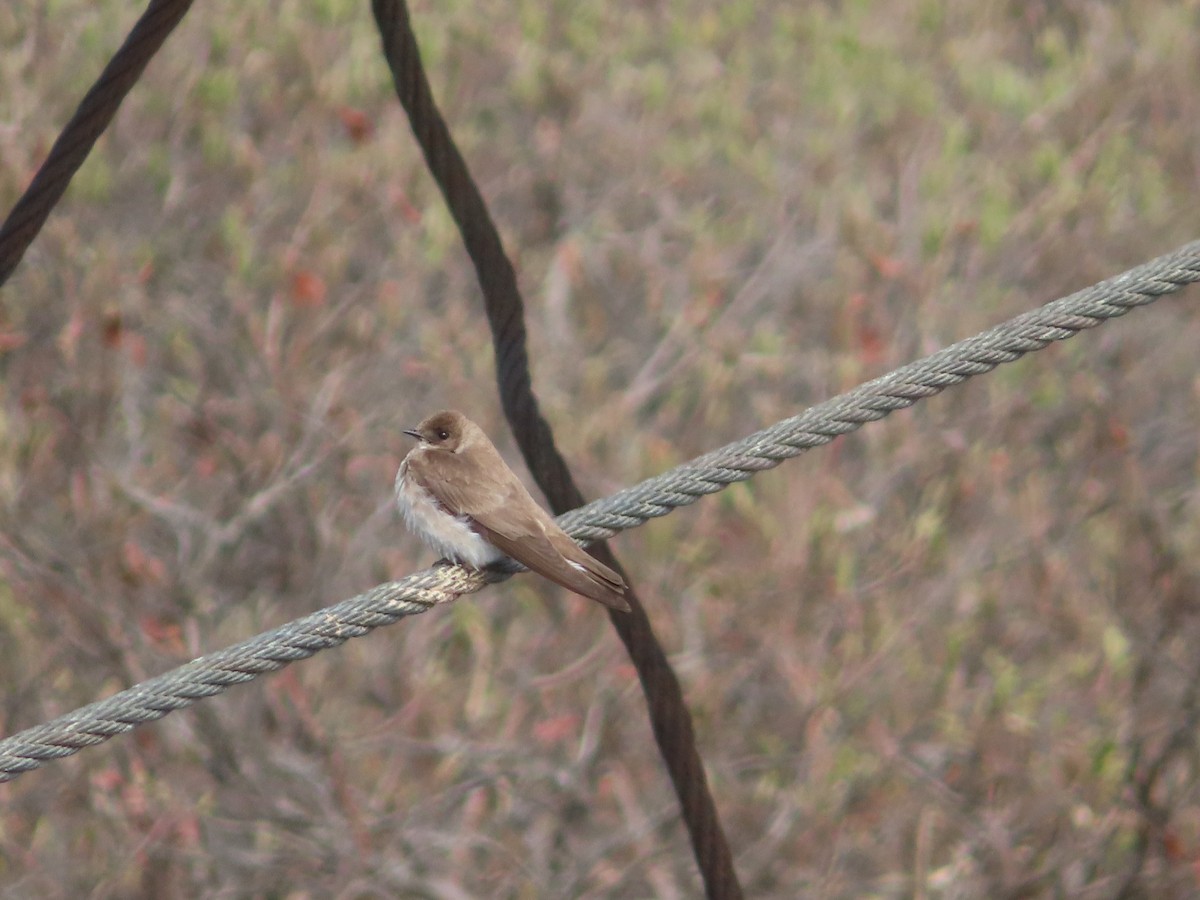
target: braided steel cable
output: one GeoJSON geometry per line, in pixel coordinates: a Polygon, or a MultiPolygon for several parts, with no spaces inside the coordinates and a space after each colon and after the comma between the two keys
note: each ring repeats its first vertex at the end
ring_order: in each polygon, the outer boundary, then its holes
{"type": "Polygon", "coordinates": [[[971,378],[1126,313],[1200,280],[1200,244],[1199,240],[1093,286],[1047,304],[906,365],[775,425],[558,518],[564,529],[579,541],[601,540],[697,500],[816,447],[971,378]]]}
{"type": "MultiPolygon", "coordinates": [[[[801,453],[1003,364],[1121,315],[1200,280],[1200,240],[1094,286],[1018,316],[975,337],[957,343],[772,426],[558,518],[565,530],[582,542],[605,538],[686,505],[801,453]]],[[[438,566],[376,588],[231,647],[197,659],[156,678],[0,741],[0,781],[7,781],[52,759],[64,757],[238,684],[370,631],[507,578],[509,573],[472,571],[456,566],[438,566]]]]}

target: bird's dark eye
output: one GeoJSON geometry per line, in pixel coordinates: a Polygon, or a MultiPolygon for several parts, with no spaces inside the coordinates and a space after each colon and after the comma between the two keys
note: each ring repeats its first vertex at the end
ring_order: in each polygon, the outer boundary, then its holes
{"type": "Polygon", "coordinates": [[[439,440],[447,440],[449,437],[449,432],[444,429],[438,429],[436,433],[439,440]]]}

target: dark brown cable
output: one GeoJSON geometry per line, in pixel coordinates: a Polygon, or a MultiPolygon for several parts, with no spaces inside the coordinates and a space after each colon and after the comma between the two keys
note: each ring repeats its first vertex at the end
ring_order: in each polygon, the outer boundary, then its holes
{"type": "MultiPolygon", "coordinates": [[[[372,4],[395,87],[422,152],[460,230],[483,291],[486,312],[492,333],[502,406],[527,465],[557,515],[582,505],[585,501],[554,442],[550,427],[541,415],[531,385],[523,304],[512,267],[484,202],[433,100],[404,0],[373,0],[372,4]]],[[[612,621],[636,667],[647,702],[654,734],[676,790],[708,898],[739,898],[743,896],[695,742],[692,721],[679,683],[635,593],[630,590],[631,613],[611,613],[612,621]]],[[[590,548],[598,558],[630,580],[606,545],[601,543],[590,548]]]]}
{"type": "Polygon", "coordinates": [[[109,125],[122,101],[139,78],[148,63],[192,5],[193,0],[151,0],[146,10],[133,27],[125,41],[88,92],[55,142],[39,170],[0,228],[0,285],[4,284],[17,266],[99,137],[109,125]]]}

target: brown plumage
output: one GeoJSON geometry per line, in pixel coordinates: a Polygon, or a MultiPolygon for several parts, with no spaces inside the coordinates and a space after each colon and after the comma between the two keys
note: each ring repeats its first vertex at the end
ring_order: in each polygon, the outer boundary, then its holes
{"type": "Polygon", "coordinates": [[[396,498],[409,526],[439,553],[478,569],[507,556],[559,585],[615,609],[630,611],[622,578],[578,546],[535,501],[481,429],[458,411],[442,411],[429,416],[417,428],[404,431],[420,442],[403,460],[396,481],[396,498]]]}

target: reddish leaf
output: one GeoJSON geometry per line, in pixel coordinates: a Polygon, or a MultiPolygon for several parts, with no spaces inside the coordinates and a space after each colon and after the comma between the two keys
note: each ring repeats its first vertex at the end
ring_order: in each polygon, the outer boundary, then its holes
{"type": "Polygon", "coordinates": [[[336,112],[349,138],[356,144],[362,144],[371,138],[374,133],[374,126],[372,121],[364,112],[350,107],[343,106],[338,108],[336,112]]]}
{"type": "Polygon", "coordinates": [[[163,648],[175,654],[184,655],[186,650],[180,625],[151,615],[144,615],[139,618],[139,626],[143,634],[150,643],[163,648]]]}
{"type": "Polygon", "coordinates": [[[198,476],[205,479],[212,477],[217,471],[219,467],[216,457],[211,452],[197,457],[194,465],[194,469],[198,476]]]}
{"type": "Polygon", "coordinates": [[[880,254],[872,257],[871,261],[880,275],[886,279],[893,280],[898,278],[903,275],[905,268],[904,262],[896,258],[880,254]]]}
{"type": "Polygon", "coordinates": [[[301,270],[293,274],[291,281],[291,294],[294,305],[301,308],[317,308],[324,304],[327,291],[325,283],[319,276],[309,270],[301,270]]]}
{"type": "Polygon", "coordinates": [[[1186,855],[1186,849],[1180,837],[1172,829],[1166,828],[1162,835],[1162,844],[1165,855],[1170,862],[1177,863],[1184,859],[1186,855]]]}
{"type": "Polygon", "coordinates": [[[2,353],[20,348],[27,342],[28,338],[26,333],[14,331],[0,331],[0,353],[2,353]]]}
{"type": "Polygon", "coordinates": [[[544,744],[551,744],[559,742],[578,734],[580,727],[580,717],[574,713],[567,713],[537,722],[533,727],[533,733],[536,740],[544,744]]]}
{"type": "Polygon", "coordinates": [[[404,220],[408,223],[414,225],[419,224],[421,220],[421,212],[409,199],[407,195],[402,189],[394,188],[389,195],[392,204],[396,206],[404,220]]]}
{"type": "Polygon", "coordinates": [[[1111,416],[1107,423],[1108,435],[1114,446],[1119,450],[1124,450],[1128,449],[1129,443],[1129,432],[1122,422],[1111,416]]]}
{"type": "Polygon", "coordinates": [[[105,314],[102,327],[102,340],[106,347],[114,348],[120,345],[122,339],[123,331],[122,319],[118,312],[110,312],[105,314]]]}
{"type": "Polygon", "coordinates": [[[143,583],[162,584],[165,580],[166,569],[162,561],[148,554],[135,541],[126,541],[123,546],[123,561],[128,578],[135,583],[143,583]]]}

